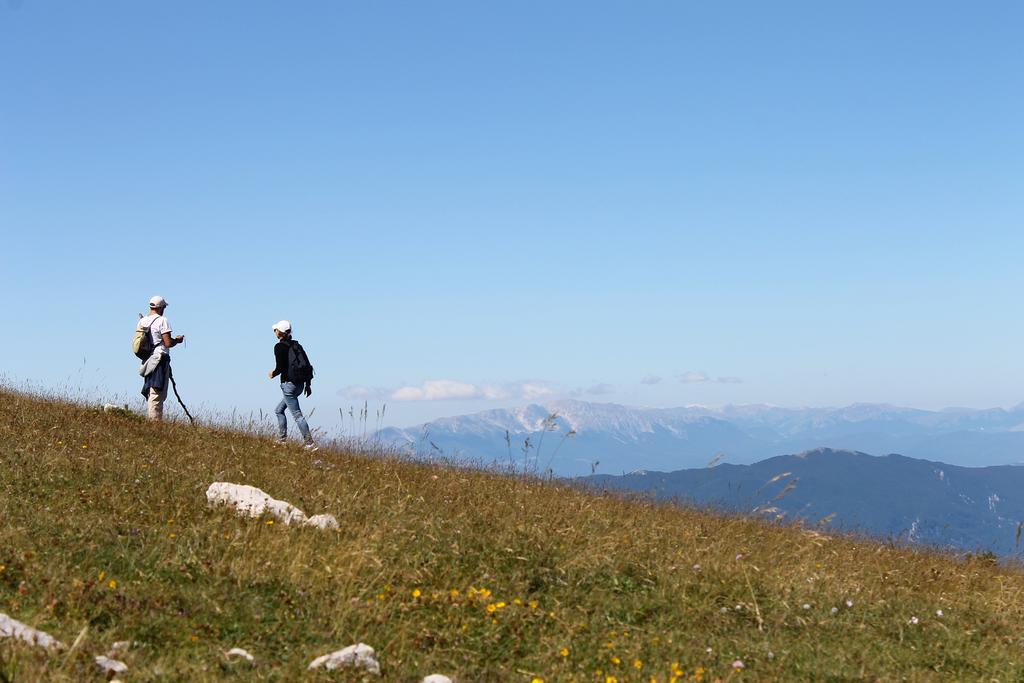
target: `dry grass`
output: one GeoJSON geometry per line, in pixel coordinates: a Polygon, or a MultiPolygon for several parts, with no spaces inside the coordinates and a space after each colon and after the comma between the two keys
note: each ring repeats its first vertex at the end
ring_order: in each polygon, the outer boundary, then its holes
{"type": "Polygon", "coordinates": [[[72,652],[48,655],[26,646],[0,643],[0,680],[99,680],[92,658],[120,639],[142,643],[124,658],[131,668],[124,680],[297,680],[314,657],[362,640],[378,649],[385,680],[412,681],[438,671],[462,681],[749,680],[1021,680],[1024,574],[990,564],[823,536],[750,520],[590,494],[532,480],[335,452],[310,455],[296,448],[277,449],[265,439],[174,424],[156,425],[63,403],[3,392],[0,402],[0,610],[78,646],[72,652]],[[217,480],[253,484],[314,514],[328,512],[339,517],[341,531],[324,532],[241,518],[205,507],[204,490],[217,480]],[[257,656],[256,666],[228,662],[222,653],[237,645],[257,656]]]}

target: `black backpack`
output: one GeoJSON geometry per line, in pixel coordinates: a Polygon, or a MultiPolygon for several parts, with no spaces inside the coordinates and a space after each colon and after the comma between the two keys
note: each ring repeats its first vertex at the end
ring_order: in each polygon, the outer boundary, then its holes
{"type": "Polygon", "coordinates": [[[314,373],[313,368],[303,347],[296,340],[291,340],[288,344],[288,359],[287,372],[288,380],[293,383],[300,384],[309,382],[313,379],[314,373]]]}

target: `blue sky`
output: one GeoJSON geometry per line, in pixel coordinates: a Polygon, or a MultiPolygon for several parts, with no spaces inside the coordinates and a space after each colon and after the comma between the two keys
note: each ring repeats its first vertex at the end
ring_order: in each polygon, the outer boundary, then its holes
{"type": "Polygon", "coordinates": [[[188,400],[221,411],[269,409],[280,395],[266,375],[272,364],[272,322],[289,317],[318,369],[314,422],[328,428],[337,410],[367,396],[372,410],[384,400],[395,425],[556,395],[655,406],[760,402],[800,406],[882,401],[925,407],[1012,405],[1024,400],[1020,302],[1024,275],[1024,49],[1019,38],[1024,8],[1020,3],[373,2],[68,3],[0,1],[0,301],[9,332],[0,341],[6,376],[47,386],[81,385],[105,396],[135,396],[139,383],[127,345],[136,315],[157,292],[170,300],[169,317],[189,345],[174,355],[176,374],[188,400]]]}

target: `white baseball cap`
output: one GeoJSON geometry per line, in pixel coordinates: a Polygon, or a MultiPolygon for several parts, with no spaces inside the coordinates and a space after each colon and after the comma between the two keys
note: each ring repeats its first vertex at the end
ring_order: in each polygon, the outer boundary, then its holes
{"type": "Polygon", "coordinates": [[[287,320],[281,320],[272,326],[273,330],[281,332],[283,334],[287,333],[291,331],[291,323],[287,320]]]}
{"type": "Polygon", "coordinates": [[[161,296],[157,295],[152,297],[149,302],[150,308],[160,308],[168,306],[167,301],[161,296]]]}

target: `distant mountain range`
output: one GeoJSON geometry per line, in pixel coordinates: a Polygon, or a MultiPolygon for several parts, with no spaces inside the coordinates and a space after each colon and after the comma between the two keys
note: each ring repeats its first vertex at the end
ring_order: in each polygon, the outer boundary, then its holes
{"type": "Polygon", "coordinates": [[[1002,465],[1024,462],[1024,404],[1011,409],[951,409],[931,411],[876,404],[857,404],[842,408],[784,408],[762,405],[652,409],[568,400],[441,419],[406,429],[386,428],[376,435],[382,442],[422,454],[441,453],[454,459],[486,463],[511,461],[544,471],[549,467],[558,475],[573,476],[601,473],[619,474],[640,469],[669,471],[704,466],[717,457],[723,463],[752,464],[779,454],[800,452],[823,447],[879,454],[895,453],[962,466],[1002,465]]]}
{"type": "Polygon", "coordinates": [[[988,550],[1000,555],[1021,555],[1017,525],[1024,520],[1024,466],[1002,466],[968,468],[894,455],[879,457],[846,450],[818,449],[796,455],[777,456],[751,465],[723,465],[670,472],[636,472],[622,476],[597,475],[576,480],[585,485],[608,490],[631,491],[663,500],[671,499],[759,515],[769,519],[796,519],[831,530],[858,531],[889,538],[968,551],[988,550]]]}

